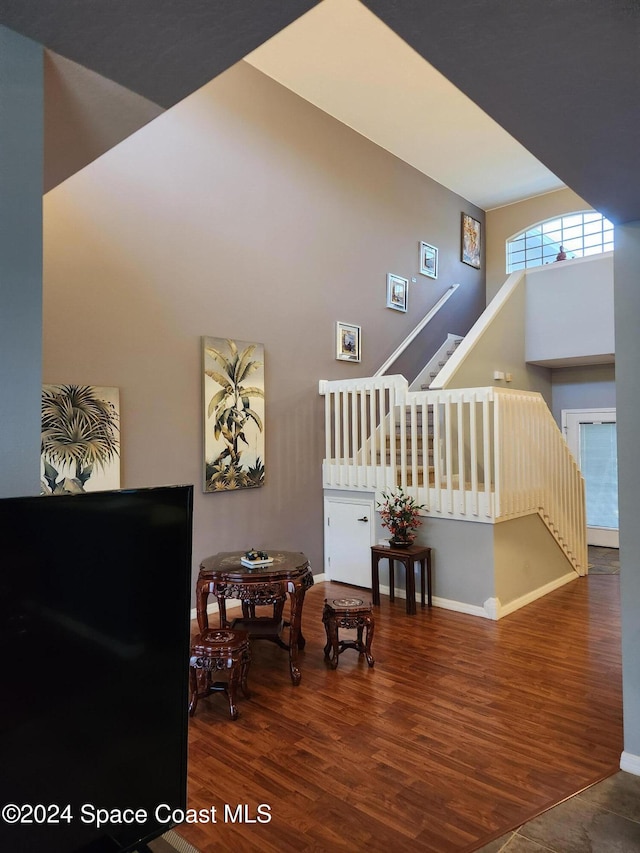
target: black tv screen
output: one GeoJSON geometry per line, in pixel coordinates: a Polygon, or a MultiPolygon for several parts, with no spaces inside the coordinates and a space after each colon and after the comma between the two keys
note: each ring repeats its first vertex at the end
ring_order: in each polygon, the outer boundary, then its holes
{"type": "Polygon", "coordinates": [[[186,802],[187,720],[193,486],[177,486],[124,491],[0,499],[0,850],[15,853],[96,853],[133,850],[139,842],[152,839],[178,823],[186,802]]]}

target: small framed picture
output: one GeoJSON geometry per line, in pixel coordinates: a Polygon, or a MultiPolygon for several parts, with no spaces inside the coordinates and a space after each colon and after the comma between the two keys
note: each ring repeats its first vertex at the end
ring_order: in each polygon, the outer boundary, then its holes
{"type": "Polygon", "coordinates": [[[468,214],[462,213],[461,236],[461,261],[479,270],[481,264],[481,223],[468,214]]]}
{"type": "Polygon", "coordinates": [[[408,301],[408,279],[399,276],[394,274],[387,274],[387,307],[400,311],[406,312],[408,301]]]}
{"type": "Polygon", "coordinates": [[[337,321],[336,326],[336,359],[354,362],[360,362],[361,358],[361,326],[337,321]]]}
{"type": "Polygon", "coordinates": [[[438,274],[438,249],[435,247],[425,242],[420,242],[420,273],[426,276],[436,279],[438,274]]]}

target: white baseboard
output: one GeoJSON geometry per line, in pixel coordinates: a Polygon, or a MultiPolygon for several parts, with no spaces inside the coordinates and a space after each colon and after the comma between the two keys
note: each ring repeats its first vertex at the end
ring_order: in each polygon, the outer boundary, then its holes
{"type": "MultiPolygon", "coordinates": [[[[519,609],[570,582],[578,579],[578,575],[572,571],[515,600],[503,606],[498,598],[491,598],[486,600],[483,605],[475,605],[464,602],[442,598],[437,596],[433,596],[433,605],[441,608],[496,621],[501,618],[519,609]]],[[[406,599],[406,590],[398,587],[395,592],[397,598],[406,599]]],[[[389,586],[380,585],[380,594],[388,596],[390,591],[389,586]]],[[[313,576],[316,583],[325,580],[325,575],[313,576]]],[[[419,600],[419,590],[416,590],[416,599],[419,600]]]]}
{"type": "Polygon", "coordinates": [[[508,615],[570,582],[577,580],[579,576],[572,571],[524,595],[504,605],[502,605],[499,599],[489,599],[485,606],[489,612],[496,613],[489,618],[499,619],[508,615]],[[489,601],[491,603],[488,608],[489,601]]]}
{"type": "MultiPolygon", "coordinates": [[[[441,598],[433,595],[432,602],[433,606],[439,607],[445,609],[486,618],[490,618],[482,606],[474,605],[463,602],[441,598]]],[[[396,598],[406,599],[406,590],[403,588],[398,588],[395,592],[396,598]]],[[[390,588],[381,584],[379,592],[383,595],[389,595],[390,588]]],[[[416,590],[416,601],[418,606],[420,606],[419,590],[416,590]]]]}
{"type": "Polygon", "coordinates": [[[445,599],[434,595],[433,600],[434,606],[483,618],[492,618],[488,613],[484,607],[454,600],[445,599]]]}
{"type": "Polygon", "coordinates": [[[620,769],[635,775],[640,776],[640,756],[623,751],[621,755],[620,765],[620,769]]]}

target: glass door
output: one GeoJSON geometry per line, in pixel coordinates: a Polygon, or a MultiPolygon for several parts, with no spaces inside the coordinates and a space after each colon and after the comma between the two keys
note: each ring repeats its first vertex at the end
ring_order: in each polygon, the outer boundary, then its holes
{"type": "Polygon", "coordinates": [[[568,445],[575,457],[585,480],[588,544],[619,548],[618,519],[617,442],[615,409],[595,409],[591,410],[563,410],[563,425],[568,445]]]}

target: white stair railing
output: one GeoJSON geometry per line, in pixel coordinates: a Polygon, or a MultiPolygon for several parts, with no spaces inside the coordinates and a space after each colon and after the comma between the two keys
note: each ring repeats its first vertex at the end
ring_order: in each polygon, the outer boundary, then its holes
{"type": "Polygon", "coordinates": [[[381,376],[362,379],[321,381],[320,392],[325,398],[325,458],[323,464],[323,483],[325,488],[374,491],[379,500],[382,491],[401,486],[436,516],[493,523],[538,512],[579,574],[587,572],[586,524],[583,481],[576,464],[541,395],[492,387],[410,392],[403,376],[381,376]]]}
{"type": "Polygon", "coordinates": [[[431,321],[460,286],[457,282],[450,286],[429,311],[376,372],[374,376],[380,376],[386,373],[398,358],[408,347],[431,321]]]}

